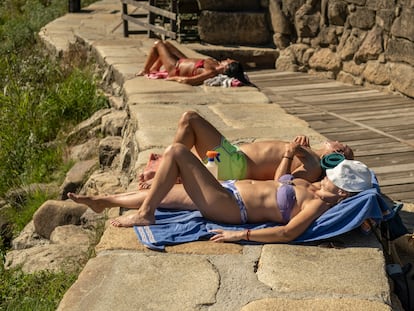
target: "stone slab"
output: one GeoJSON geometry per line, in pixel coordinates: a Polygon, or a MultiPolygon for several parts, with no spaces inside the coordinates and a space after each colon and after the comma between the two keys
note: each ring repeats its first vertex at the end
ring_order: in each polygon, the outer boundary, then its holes
{"type": "Polygon", "coordinates": [[[380,249],[372,248],[355,248],[349,247],[341,249],[332,249],[308,246],[278,245],[265,245],[259,262],[258,279],[272,288],[274,292],[287,295],[293,298],[327,297],[326,295],[338,297],[351,297],[364,300],[375,300],[382,303],[390,304],[389,285],[386,278],[384,267],[384,260],[380,249]]]}
{"type": "Polygon", "coordinates": [[[380,302],[346,298],[337,299],[333,298],[302,299],[298,300],[285,298],[267,298],[264,299],[253,301],[241,309],[241,311],[274,311],[297,310],[327,311],[335,311],[339,310],[344,311],[353,311],[357,310],[372,311],[391,311],[392,307],[380,302]]]}
{"type": "MultiPolygon", "coordinates": [[[[118,228],[108,225],[99,243],[95,248],[96,253],[114,250],[126,250],[144,252],[150,252],[152,251],[139,242],[138,238],[133,228],[118,228]]],[[[234,243],[220,244],[208,241],[196,241],[172,246],[167,246],[165,250],[167,253],[186,254],[208,255],[233,254],[242,254],[243,246],[234,243]]]]}
{"type": "Polygon", "coordinates": [[[96,310],[104,311],[157,310],[169,310],[173,311],[196,310],[203,305],[210,305],[214,303],[220,280],[217,272],[209,261],[201,257],[188,255],[150,253],[113,252],[102,254],[89,260],[78,279],[64,296],[57,310],[62,311],[73,311],[96,310]]]}

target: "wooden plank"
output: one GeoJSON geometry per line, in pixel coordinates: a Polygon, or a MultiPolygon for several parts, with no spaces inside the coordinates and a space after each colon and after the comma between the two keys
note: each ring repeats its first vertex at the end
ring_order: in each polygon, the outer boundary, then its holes
{"type": "Polygon", "coordinates": [[[349,86],[336,81],[327,80],[300,73],[274,73],[266,71],[264,77],[258,73],[248,74],[252,79],[272,101],[278,104],[289,113],[307,122],[309,126],[331,140],[336,140],[349,144],[354,151],[357,158],[368,165],[376,172],[382,192],[394,200],[399,200],[414,203],[414,100],[397,95],[387,94],[357,86],[349,86]]]}
{"type": "Polygon", "coordinates": [[[150,5],[148,2],[139,1],[131,0],[121,0],[122,3],[128,4],[147,11],[150,12],[163,16],[172,20],[176,20],[176,14],[167,10],[162,9],[155,6],[150,5]]]}
{"type": "Polygon", "coordinates": [[[123,19],[136,24],[152,31],[156,33],[162,34],[174,39],[176,38],[176,34],[175,33],[164,29],[164,28],[152,25],[146,22],[144,22],[129,16],[130,15],[122,15],[122,17],[123,19]]]}

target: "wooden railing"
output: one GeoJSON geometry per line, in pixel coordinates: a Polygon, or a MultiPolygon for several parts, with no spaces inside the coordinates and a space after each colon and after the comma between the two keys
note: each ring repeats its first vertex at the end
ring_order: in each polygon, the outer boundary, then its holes
{"type": "Polygon", "coordinates": [[[198,40],[198,33],[196,29],[197,26],[198,10],[197,0],[151,0],[147,1],[139,0],[121,0],[122,6],[122,15],[124,31],[124,36],[127,37],[131,34],[138,34],[147,33],[149,37],[159,37],[163,38],[167,37],[181,41],[193,41],[198,40]],[[129,23],[133,23],[139,26],[140,30],[132,30],[129,23]]]}

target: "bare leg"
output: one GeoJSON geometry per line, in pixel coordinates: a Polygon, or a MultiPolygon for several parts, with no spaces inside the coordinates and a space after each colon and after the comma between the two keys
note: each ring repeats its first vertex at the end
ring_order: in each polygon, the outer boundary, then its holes
{"type": "Polygon", "coordinates": [[[72,193],[68,193],[68,197],[72,200],[77,203],[84,204],[91,208],[91,209],[97,213],[103,212],[106,208],[117,207],[122,207],[134,209],[138,209],[142,203],[146,196],[145,190],[138,192],[132,192],[112,195],[94,196],[90,196],[80,195],[72,193]]]}
{"type": "Polygon", "coordinates": [[[194,147],[197,153],[201,159],[204,159],[207,151],[212,149],[220,145],[223,136],[213,125],[203,118],[197,113],[193,111],[188,111],[183,114],[179,122],[177,131],[174,139],[174,143],[180,143],[185,145],[188,149],[192,149],[194,147]]]}
{"type": "Polygon", "coordinates": [[[189,58],[179,50],[171,43],[167,41],[163,42],[169,51],[171,53],[176,57],[179,59],[182,58],[189,58]]]}
{"type": "Polygon", "coordinates": [[[160,65],[164,66],[164,68],[168,71],[170,75],[174,75],[175,71],[176,64],[179,58],[174,53],[169,50],[169,46],[172,44],[167,45],[162,41],[157,40],[151,49],[146,61],[144,65],[144,69],[136,75],[144,75],[150,73],[151,69],[155,65],[161,67],[160,65]]]}
{"type": "MultiPolygon", "coordinates": [[[[148,196],[148,191],[142,191],[132,192],[110,195],[94,196],[90,196],[68,193],[68,197],[76,203],[85,204],[97,213],[103,212],[106,208],[121,207],[132,209],[139,209],[144,200],[148,196]]],[[[195,205],[185,191],[182,185],[176,184],[160,203],[159,207],[164,208],[175,209],[196,210],[195,205]]]]}
{"type": "Polygon", "coordinates": [[[167,148],[163,156],[164,157],[160,167],[155,176],[152,187],[140,208],[135,214],[122,216],[117,218],[110,223],[115,226],[129,227],[136,225],[149,225],[155,222],[154,212],[168,193],[174,186],[178,175],[182,179],[185,190],[205,218],[217,221],[237,224],[241,222],[239,209],[233,197],[209,172],[206,168],[191,151],[181,144],[174,144],[167,148]]]}
{"type": "MultiPolygon", "coordinates": [[[[193,111],[186,111],[179,120],[177,131],[175,135],[174,142],[184,144],[189,149],[194,150],[200,159],[204,159],[206,156],[206,152],[216,147],[221,144],[222,135],[213,125],[203,118],[197,113],[193,111]]],[[[155,166],[139,175],[139,189],[149,189],[152,184],[151,180],[154,176],[159,166],[155,166]]],[[[157,161],[160,157],[151,158],[155,156],[151,154],[150,161],[157,161]]]]}
{"type": "Polygon", "coordinates": [[[158,58],[155,62],[150,69],[150,72],[156,72],[160,70],[163,65],[162,61],[158,58]]]}

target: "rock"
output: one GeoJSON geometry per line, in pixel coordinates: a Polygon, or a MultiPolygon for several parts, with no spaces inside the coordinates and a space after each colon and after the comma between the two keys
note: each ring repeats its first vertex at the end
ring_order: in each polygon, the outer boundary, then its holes
{"type": "Polygon", "coordinates": [[[98,158],[98,151],[99,141],[101,141],[97,138],[92,138],[85,142],[85,143],[70,147],[70,151],[69,158],[75,162],[92,159],[93,158],[98,158]]]}
{"type": "Polygon", "coordinates": [[[93,114],[90,118],[80,123],[73,129],[71,133],[69,133],[66,139],[67,144],[71,145],[83,143],[92,138],[97,136],[101,129],[100,124],[101,126],[102,117],[107,114],[111,113],[111,109],[101,109],[93,114]]]}
{"type": "Polygon", "coordinates": [[[76,271],[88,261],[88,249],[89,245],[74,245],[51,244],[49,245],[40,245],[30,248],[22,250],[13,250],[7,253],[5,265],[6,268],[14,268],[20,266],[22,267],[22,271],[26,273],[32,273],[46,270],[55,272],[60,271],[71,272],[76,271]]]}
{"type": "Polygon", "coordinates": [[[53,231],[50,236],[50,242],[55,244],[70,245],[89,245],[92,239],[93,235],[91,231],[83,229],[81,226],[71,225],[65,225],[57,227],[53,231]]]}
{"type": "Polygon", "coordinates": [[[394,63],[390,63],[390,78],[391,82],[395,89],[403,94],[408,95],[406,96],[414,97],[414,67],[410,66],[406,64],[394,63]]]}
{"type": "Polygon", "coordinates": [[[377,11],[376,18],[377,24],[381,27],[386,31],[389,32],[391,29],[395,16],[394,9],[387,10],[385,9],[383,10],[381,10],[377,11]]]}
{"type": "Polygon", "coordinates": [[[322,49],[315,51],[315,52],[312,56],[309,61],[309,66],[313,69],[317,70],[318,71],[322,70],[325,71],[330,71],[334,73],[340,72],[339,71],[341,67],[341,61],[338,55],[327,48],[322,48],[322,49]]]}
{"type": "Polygon", "coordinates": [[[271,23],[274,32],[279,34],[286,35],[290,35],[292,31],[291,26],[287,18],[283,13],[281,9],[281,4],[280,0],[270,0],[269,3],[269,11],[271,23]]]}
{"type": "Polygon", "coordinates": [[[320,41],[319,40],[319,45],[326,47],[339,44],[338,43],[338,38],[336,32],[336,28],[332,27],[323,27],[319,33],[319,37],[320,41]]]}
{"type": "Polygon", "coordinates": [[[342,26],[345,24],[348,14],[347,6],[346,2],[342,1],[328,1],[327,15],[328,17],[329,25],[335,25],[342,26]]]}
{"type": "Polygon", "coordinates": [[[357,64],[353,61],[349,61],[347,62],[343,62],[343,68],[342,68],[344,72],[349,73],[355,76],[360,76],[364,70],[366,66],[366,63],[358,64],[357,64]]]}
{"type": "Polygon", "coordinates": [[[315,37],[318,31],[320,22],[320,12],[316,10],[316,7],[312,3],[312,1],[306,1],[306,3],[304,4],[296,11],[294,21],[295,19],[295,26],[297,35],[299,38],[310,37],[315,37]]]}
{"type": "Polygon", "coordinates": [[[104,167],[108,167],[112,165],[113,161],[118,154],[120,153],[122,141],[122,137],[116,136],[108,136],[100,141],[99,148],[99,161],[100,165],[104,167]]]}
{"type": "Polygon", "coordinates": [[[404,39],[392,38],[388,41],[388,45],[385,54],[387,60],[394,62],[404,62],[414,67],[414,42],[404,39]]]}
{"type": "Polygon", "coordinates": [[[212,44],[221,44],[226,45],[230,44],[245,45],[264,45],[269,43],[271,36],[268,27],[266,17],[264,12],[235,12],[231,13],[212,11],[202,11],[198,21],[198,28],[200,39],[205,42],[212,44]]]}
{"type": "Polygon", "coordinates": [[[61,194],[60,196],[62,200],[66,200],[68,198],[67,195],[68,192],[72,192],[77,193],[84,183],[94,170],[98,168],[98,162],[95,160],[87,160],[78,162],[69,170],[63,183],[61,187],[61,194]]]}
{"type": "Polygon", "coordinates": [[[0,209],[0,239],[2,242],[4,246],[8,246],[11,242],[13,237],[13,232],[12,223],[9,219],[8,213],[12,208],[10,205],[6,204],[7,205],[2,205],[0,209]]]}
{"type": "Polygon", "coordinates": [[[366,62],[369,60],[373,60],[378,59],[379,55],[383,52],[383,44],[382,29],[379,27],[375,27],[370,31],[368,32],[357,52],[355,54],[354,59],[356,63],[366,62]]]}
{"type": "Polygon", "coordinates": [[[51,244],[49,240],[42,237],[38,234],[36,233],[33,220],[31,220],[20,233],[19,236],[12,240],[12,248],[15,250],[20,250],[30,248],[36,246],[42,245],[46,245],[51,244]]]}
{"type": "Polygon", "coordinates": [[[286,48],[290,45],[290,38],[288,35],[284,35],[279,33],[275,33],[273,36],[273,42],[277,48],[282,50],[286,48]]]}
{"type": "Polygon", "coordinates": [[[121,176],[114,171],[97,171],[92,174],[83,187],[80,192],[80,193],[88,195],[109,194],[120,193],[125,192],[127,185],[122,185],[121,180],[121,176]]]}
{"type": "Polygon", "coordinates": [[[127,122],[128,116],[126,110],[118,110],[114,111],[109,114],[104,115],[102,118],[101,130],[105,137],[106,136],[121,136],[122,134],[122,130],[127,122]]]}
{"type": "Polygon", "coordinates": [[[33,216],[34,225],[36,233],[45,238],[49,239],[52,232],[55,228],[59,226],[71,224],[78,225],[81,223],[80,218],[87,208],[85,205],[81,205],[76,203],[69,200],[65,201],[49,200],[44,203],[40,207],[33,216]]]}
{"type": "Polygon", "coordinates": [[[346,72],[342,71],[340,71],[337,76],[336,78],[337,80],[347,84],[358,85],[362,85],[363,83],[362,78],[358,77],[346,72]]]}
{"type": "Polygon", "coordinates": [[[369,9],[364,7],[357,7],[355,11],[350,13],[348,19],[351,26],[356,28],[363,29],[370,29],[374,26],[375,22],[375,11],[369,9]]]}
{"type": "Polygon", "coordinates": [[[377,61],[369,61],[364,71],[363,72],[363,78],[369,82],[376,85],[388,85],[390,82],[390,78],[388,66],[377,61]]]}
{"type": "Polygon", "coordinates": [[[298,70],[298,66],[296,62],[296,58],[293,51],[291,49],[287,48],[286,49],[281,51],[281,53],[276,62],[276,71],[281,72],[286,71],[290,71],[295,72],[298,70]]]}
{"type": "Polygon", "coordinates": [[[366,32],[356,29],[352,29],[352,31],[347,31],[342,35],[340,43],[338,46],[337,50],[338,54],[342,60],[351,60],[356,52],[357,52],[362,42],[366,35],[366,32]]]}
{"type": "Polygon", "coordinates": [[[414,11],[407,8],[408,9],[403,9],[400,16],[396,18],[396,19],[393,24],[391,30],[391,34],[396,37],[403,38],[407,39],[411,41],[414,41],[414,22],[413,24],[414,16],[414,11]]]}

